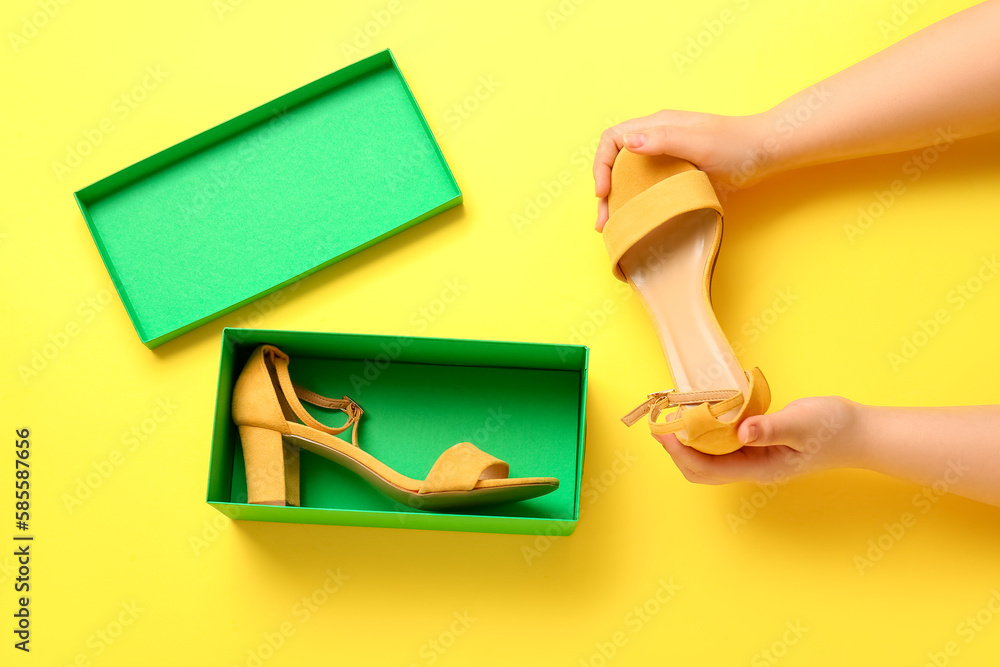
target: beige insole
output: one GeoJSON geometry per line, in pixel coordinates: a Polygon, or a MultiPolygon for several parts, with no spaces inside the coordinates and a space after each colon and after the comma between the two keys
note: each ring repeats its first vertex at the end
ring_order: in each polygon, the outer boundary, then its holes
{"type": "Polygon", "coordinates": [[[559,486],[556,478],[539,477],[480,479],[471,493],[466,491],[446,491],[422,494],[417,493],[422,482],[403,475],[359,448],[332,435],[320,432],[305,425],[289,422],[290,435],[284,435],[285,440],[342,465],[361,476],[382,492],[398,502],[422,509],[430,510],[461,506],[472,506],[523,500],[547,494],[559,486]]]}
{"type": "MultiPolygon", "coordinates": [[[[681,392],[720,389],[738,389],[747,397],[749,390],[748,382],[740,364],[734,355],[704,295],[704,275],[711,256],[717,224],[716,211],[700,210],[682,214],[661,225],[641,240],[622,257],[621,266],[629,281],[640,296],[654,324],[677,391],[681,392]]],[[[725,419],[735,417],[739,408],[719,417],[725,419]]]]}

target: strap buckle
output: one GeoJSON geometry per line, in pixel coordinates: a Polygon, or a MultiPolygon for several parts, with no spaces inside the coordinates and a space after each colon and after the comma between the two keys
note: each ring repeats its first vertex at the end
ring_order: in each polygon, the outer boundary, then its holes
{"type": "Polygon", "coordinates": [[[675,388],[670,390],[653,392],[649,393],[646,400],[622,418],[621,421],[627,426],[631,426],[648,413],[658,404],[665,400],[669,403],[671,395],[675,393],[675,388]]]}
{"type": "Polygon", "coordinates": [[[343,398],[345,405],[342,409],[347,415],[349,421],[357,421],[363,415],[364,411],[358,403],[346,395],[343,398]]]}
{"type": "Polygon", "coordinates": [[[706,403],[713,406],[717,409],[724,407],[723,412],[743,402],[742,393],[738,390],[711,390],[680,392],[673,389],[666,391],[649,392],[646,400],[621,419],[627,426],[631,426],[647,413],[651,413],[651,420],[655,421],[660,411],[671,406],[686,407],[706,403]],[[735,401],[735,405],[728,405],[735,401]]]}

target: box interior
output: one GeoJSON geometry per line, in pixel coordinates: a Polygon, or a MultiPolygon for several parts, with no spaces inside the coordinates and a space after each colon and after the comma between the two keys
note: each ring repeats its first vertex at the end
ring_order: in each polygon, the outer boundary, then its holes
{"type": "MultiPolygon", "coordinates": [[[[361,447],[403,474],[421,480],[442,451],[458,442],[469,441],[510,464],[511,476],[554,476],[561,480],[557,492],[527,501],[457,513],[487,517],[517,517],[576,522],[582,462],[582,422],[585,347],[496,342],[228,329],[225,334],[209,492],[209,502],[246,503],[245,471],[238,433],[229,416],[233,383],[252,352],[261,342],[273,343],[291,356],[290,373],[294,382],[329,397],[350,396],[364,408],[359,440],[361,447]]],[[[371,512],[431,514],[395,502],[376,491],[356,475],[312,453],[302,452],[302,508],[277,508],[293,512],[314,508],[371,512]]],[[[343,414],[305,407],[322,422],[337,426],[345,421],[343,414]]]]}
{"type": "Polygon", "coordinates": [[[77,199],[95,241],[135,327],[144,342],[156,344],[357,251],[461,201],[461,193],[407,85],[387,50],[303,87],[155,155],[78,192],[77,199]]]}

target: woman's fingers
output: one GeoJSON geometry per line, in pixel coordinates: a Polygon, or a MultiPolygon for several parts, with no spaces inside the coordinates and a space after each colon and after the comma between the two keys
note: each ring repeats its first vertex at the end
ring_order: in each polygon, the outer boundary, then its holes
{"type": "Polygon", "coordinates": [[[610,191],[611,185],[611,169],[618,154],[623,146],[622,139],[623,134],[633,128],[636,122],[643,119],[635,119],[609,128],[602,133],[594,158],[593,169],[593,174],[595,182],[595,195],[600,198],[606,198],[610,191]]]}
{"type": "Polygon", "coordinates": [[[704,169],[706,156],[710,151],[710,145],[713,140],[710,134],[706,134],[703,125],[656,125],[623,135],[624,147],[634,153],[646,155],[669,155],[685,159],[704,169]]]}
{"type": "Polygon", "coordinates": [[[622,139],[624,134],[655,124],[659,113],[649,116],[632,119],[608,128],[602,134],[595,154],[593,166],[593,175],[595,182],[595,196],[605,200],[611,189],[611,170],[618,154],[624,145],[622,139]]]}
{"type": "Polygon", "coordinates": [[[698,134],[691,128],[699,122],[700,115],[670,111],[662,111],[648,116],[629,120],[609,128],[602,134],[594,157],[593,174],[595,185],[595,195],[599,198],[598,213],[595,229],[600,232],[607,220],[607,198],[611,189],[611,174],[614,163],[620,151],[626,148],[633,152],[646,155],[667,154],[674,155],[693,161],[698,134]]]}
{"type": "Polygon", "coordinates": [[[668,436],[656,436],[689,481],[711,484],[722,484],[737,481],[751,481],[758,482],[771,481],[780,473],[790,474],[792,459],[797,453],[787,447],[779,446],[768,448],[742,448],[732,453],[721,455],[710,455],[681,444],[673,435],[668,436]]]}
{"type": "Polygon", "coordinates": [[[598,215],[595,230],[601,233],[608,219],[608,201],[606,197],[599,200],[598,207],[598,215]]]}
{"type": "Polygon", "coordinates": [[[663,436],[653,436],[662,444],[664,448],[671,457],[675,465],[686,479],[693,483],[716,485],[726,483],[723,481],[714,479],[703,475],[695,471],[690,465],[689,448],[679,443],[673,434],[668,434],[663,436]]]}

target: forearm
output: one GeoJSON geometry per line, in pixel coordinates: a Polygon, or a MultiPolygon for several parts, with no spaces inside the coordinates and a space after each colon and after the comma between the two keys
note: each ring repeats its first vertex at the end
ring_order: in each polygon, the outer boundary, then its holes
{"type": "Polygon", "coordinates": [[[994,505],[1000,506],[1000,405],[986,406],[930,408],[906,408],[858,406],[858,466],[877,471],[994,505]]]}
{"type": "Polygon", "coordinates": [[[1000,0],[989,0],[935,23],[876,54],[787,99],[763,115],[765,127],[772,128],[770,172],[860,157],[909,150],[956,138],[973,136],[1000,129],[1000,0]]]}

